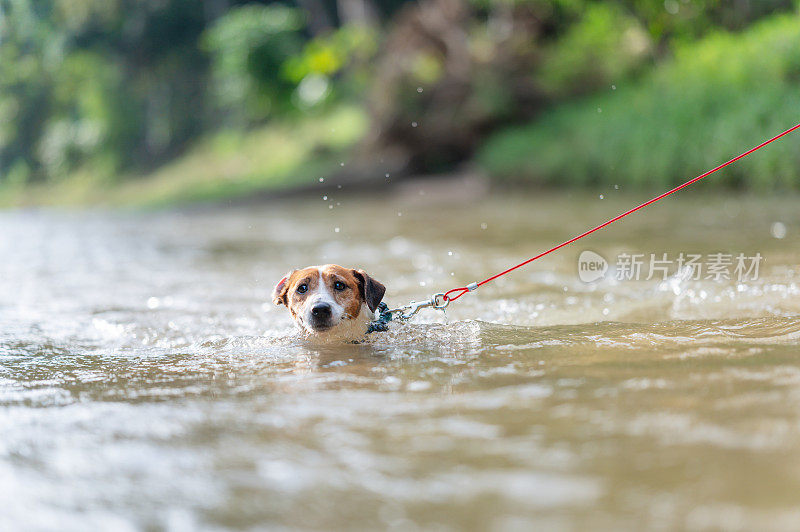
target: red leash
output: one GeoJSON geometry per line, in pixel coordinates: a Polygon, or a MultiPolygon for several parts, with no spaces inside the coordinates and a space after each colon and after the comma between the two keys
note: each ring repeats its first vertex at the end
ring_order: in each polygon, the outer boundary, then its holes
{"type": "Polygon", "coordinates": [[[793,127],[714,168],[674,188],[591,229],[542,253],[486,279],[466,286],[452,289],[444,294],[443,298],[446,303],[454,301],[466,293],[474,290],[479,287],[551,253],[611,224],[630,214],[670,195],[690,185],[747,156],[765,146],[799,128],[800,123],[793,127]]]}

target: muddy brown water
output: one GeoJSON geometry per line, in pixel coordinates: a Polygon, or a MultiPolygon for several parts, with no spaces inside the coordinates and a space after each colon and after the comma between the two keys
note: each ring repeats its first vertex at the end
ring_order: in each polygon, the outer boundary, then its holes
{"type": "Polygon", "coordinates": [[[330,262],[362,267],[388,286],[387,301],[396,304],[483,278],[606,219],[642,199],[612,191],[603,196],[497,194],[468,204],[440,204],[424,198],[320,197],[257,206],[148,213],[27,211],[0,212],[0,527],[5,530],[432,529],[784,530],[800,528],[800,216],[797,198],[711,197],[692,191],[670,199],[459,300],[444,315],[430,310],[358,345],[311,346],[295,333],[287,314],[269,303],[270,289],[289,267],[330,262]],[[700,254],[702,267],[711,268],[712,255],[762,257],[758,278],[715,278],[676,268],[679,254],[700,254]],[[609,262],[606,276],[589,284],[578,278],[578,257],[589,249],[609,262]],[[624,279],[626,255],[645,258],[641,280],[624,279]],[[650,253],[662,258],[674,263],[648,280],[650,253]]]}

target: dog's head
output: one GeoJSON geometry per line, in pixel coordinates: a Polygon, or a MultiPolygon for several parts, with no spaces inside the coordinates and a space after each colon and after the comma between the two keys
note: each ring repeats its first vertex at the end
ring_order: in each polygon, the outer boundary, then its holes
{"type": "Polygon", "coordinates": [[[298,325],[315,336],[347,340],[360,338],[366,333],[369,323],[374,316],[374,312],[384,296],[385,287],[362,270],[350,269],[331,264],[322,266],[314,266],[289,272],[275,287],[273,293],[273,302],[277,305],[285,305],[298,325]]]}

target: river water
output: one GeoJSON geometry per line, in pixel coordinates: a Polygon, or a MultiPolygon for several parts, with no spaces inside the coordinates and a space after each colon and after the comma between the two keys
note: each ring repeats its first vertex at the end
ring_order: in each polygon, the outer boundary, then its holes
{"type": "Polygon", "coordinates": [[[330,262],[363,268],[388,286],[387,301],[393,305],[486,277],[606,219],[643,199],[615,191],[599,196],[497,194],[450,204],[421,190],[394,198],[338,195],[246,206],[148,212],[9,211],[0,214],[0,526],[5,530],[419,529],[800,530],[800,211],[797,198],[712,197],[688,190],[458,300],[443,314],[431,309],[360,344],[311,346],[295,333],[287,312],[269,302],[272,286],[289,268],[330,262]],[[579,278],[578,257],[586,249],[608,261],[606,276],[589,284],[579,278]],[[760,257],[758,275],[736,279],[736,258],[760,257]],[[677,266],[679,254],[700,255],[701,273],[677,266]],[[639,281],[625,263],[638,254],[643,262],[639,281]],[[650,272],[651,254],[670,267],[650,272]]]}

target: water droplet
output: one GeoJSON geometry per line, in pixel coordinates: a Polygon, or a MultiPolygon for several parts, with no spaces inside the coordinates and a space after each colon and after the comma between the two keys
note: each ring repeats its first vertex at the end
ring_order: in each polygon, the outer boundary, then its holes
{"type": "Polygon", "coordinates": [[[780,222],[774,222],[771,227],[771,233],[773,237],[777,239],[782,239],[786,237],[787,231],[786,225],[780,222]]]}

